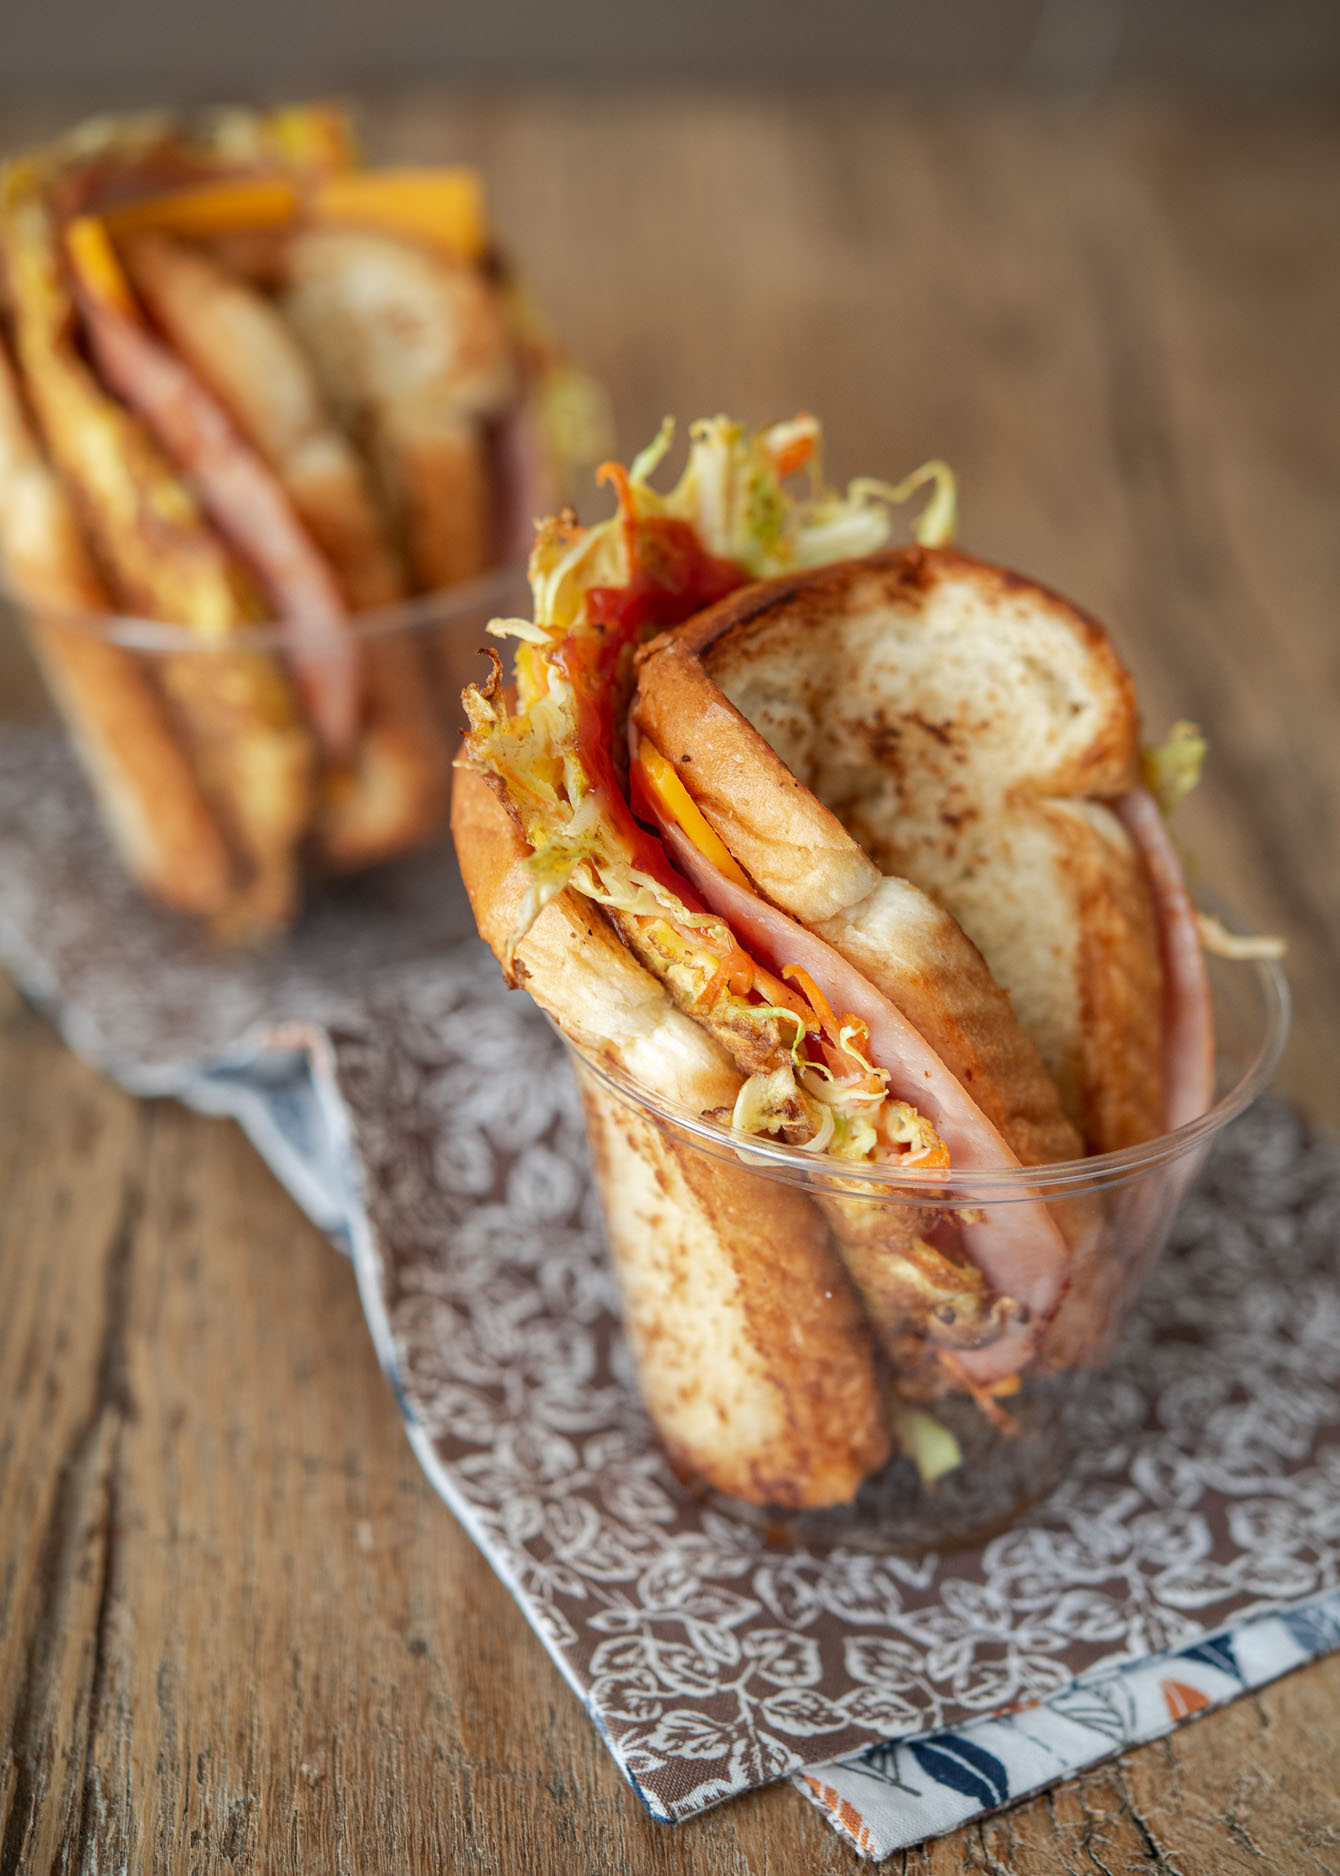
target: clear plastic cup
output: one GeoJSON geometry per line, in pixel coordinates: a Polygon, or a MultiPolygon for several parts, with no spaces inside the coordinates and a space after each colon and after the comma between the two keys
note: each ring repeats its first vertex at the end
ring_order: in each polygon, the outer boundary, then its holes
{"type": "MultiPolygon", "coordinates": [[[[906,1452],[892,1459],[844,1506],[804,1511],[724,1501],[784,1543],[917,1552],[980,1540],[1006,1526],[1060,1482],[1071,1456],[1068,1435],[1077,1401],[1096,1387],[1145,1277],[1212,1142],[1267,1086],[1288,1035],[1289,1001],[1284,973],[1273,962],[1225,962],[1209,958],[1217,1037],[1216,1102],[1203,1117],[1135,1148],[1060,1164],[1011,1169],[998,1174],[890,1173],[817,1157],[776,1142],[738,1134],[662,1099],[600,1060],[569,1047],[584,1106],[594,1168],[636,1362],[655,1368],[657,1303],[681,1310],[691,1271],[662,1263],[663,1296],[647,1295],[648,1233],[674,1240],[676,1191],[715,1181],[739,1216],[777,1217],[776,1188],[794,1188],[821,1211],[842,1252],[867,1315],[880,1317],[883,1346],[898,1353],[879,1357],[888,1410],[907,1438],[909,1414],[928,1415],[957,1444],[961,1461],[928,1484],[906,1452]],[[1003,1233],[1025,1252],[1031,1236],[1059,1231],[1068,1250],[1068,1280],[1059,1309],[1035,1331],[1032,1351],[1013,1381],[987,1387],[963,1372],[970,1326],[894,1302],[879,1282],[880,1262],[912,1240],[944,1242],[967,1231],[1003,1233]],[[637,1156],[636,1176],[627,1177],[626,1155],[637,1156]],[[635,1268],[640,1292],[627,1294],[635,1268]]],[[[655,1420],[655,1388],[643,1388],[655,1420]]]]}
{"type": "Polygon", "coordinates": [[[257,626],[214,638],[180,625],[110,614],[65,611],[0,592],[1,736],[19,719],[48,719],[23,733],[63,736],[81,765],[122,863],[150,897],[230,941],[271,939],[294,923],[312,882],[346,877],[438,841],[454,874],[447,824],[452,767],[464,723],[461,688],[484,677],[488,621],[530,608],[524,569],[513,566],[459,587],[353,617],[331,649],[294,655],[299,634],[288,624],[257,626]],[[352,674],[358,701],[352,734],[335,748],[317,729],[322,699],[352,674]]]}

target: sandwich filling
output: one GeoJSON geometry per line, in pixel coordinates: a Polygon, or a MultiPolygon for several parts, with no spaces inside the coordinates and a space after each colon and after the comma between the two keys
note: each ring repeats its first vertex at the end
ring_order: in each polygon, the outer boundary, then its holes
{"type": "Polygon", "coordinates": [[[600,476],[617,490],[616,515],[587,529],[570,513],[541,524],[530,561],[535,619],[494,622],[489,631],[517,640],[514,707],[505,695],[498,658],[487,682],[466,692],[468,760],[490,779],[529,843],[531,885],[511,936],[508,959],[547,902],[569,886],[601,906],[632,951],[687,1012],[723,1044],[747,1079],[726,1121],[736,1129],[851,1160],[946,1168],[950,1156],[931,1122],[891,1091],[889,1073],[872,1059],[869,1029],[857,1016],[833,1012],[815,981],[798,964],[767,971],[741,946],[727,921],[707,909],[636,814],[653,825],[668,815],[728,877],[734,865],[659,752],[646,742],[630,753],[623,726],[632,686],[632,653],[651,632],[676,625],[750,581],[877,550],[889,538],[889,507],[929,483],[935,492],[917,527],[922,544],[936,544],[953,528],[953,483],[943,464],[929,464],[895,487],[860,481],[841,496],[821,483],[818,423],[803,416],[753,434],[724,417],[694,425],[685,472],[668,495],[653,490],[649,479],[673,444],[670,423],[628,469],[607,464],[600,476]],[[797,497],[784,485],[803,468],[811,474],[809,492],[797,497]]]}

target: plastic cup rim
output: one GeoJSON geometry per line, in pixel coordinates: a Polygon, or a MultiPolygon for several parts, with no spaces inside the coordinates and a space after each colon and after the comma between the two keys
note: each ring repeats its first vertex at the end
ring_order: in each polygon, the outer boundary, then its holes
{"type": "MultiPolygon", "coordinates": [[[[1291,1000],[1286,976],[1276,960],[1258,959],[1236,963],[1233,968],[1254,972],[1262,1005],[1261,1034],[1243,1072],[1203,1115],[1139,1145],[1071,1161],[971,1172],[909,1170],[891,1173],[887,1167],[853,1164],[720,1126],[680,1104],[655,1094],[607,1062],[598,1060],[565,1038],[584,1066],[619,1098],[699,1142],[710,1153],[788,1180],[831,1189],[865,1200],[928,1204],[1025,1201],[1068,1198],[1122,1184],[1203,1148],[1265,1091],[1278,1064],[1290,1030],[1291,1000]]],[[[1219,913],[1223,902],[1213,894],[1214,909],[1219,913]]]]}
{"type": "MultiPolygon", "coordinates": [[[[239,650],[291,653],[295,642],[294,621],[279,619],[213,633],[177,622],[163,622],[121,611],[62,606],[22,592],[0,576],[0,598],[19,612],[51,625],[80,632],[125,649],[156,655],[208,655],[239,650]]],[[[469,581],[384,607],[343,615],[343,641],[361,645],[409,632],[430,629],[489,610],[493,617],[509,597],[526,589],[526,564],[512,562],[469,581]]]]}

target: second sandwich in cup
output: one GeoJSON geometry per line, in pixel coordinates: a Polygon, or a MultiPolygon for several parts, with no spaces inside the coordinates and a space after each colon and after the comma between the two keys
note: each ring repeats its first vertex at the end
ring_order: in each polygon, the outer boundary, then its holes
{"type": "Polygon", "coordinates": [[[695,426],[683,474],[666,495],[651,486],[669,432],[626,469],[608,465],[618,512],[592,529],[565,515],[541,525],[531,559],[533,615],[490,628],[517,641],[512,692],[499,670],[465,694],[471,724],[452,808],[458,856],[481,934],[572,1045],[642,1395],[680,1476],[772,1514],[857,1506],[837,1527],[921,1547],[996,1529],[1057,1479],[1069,1409],[1089,1389],[1211,1137],[1265,1084],[1283,1039],[1285,994],[1267,942],[1237,940],[1192,905],[1164,815],[1193,779],[1203,745],[1189,726],[1142,754],[1132,683],[1104,629],[1036,581],[953,551],[954,479],[933,463],[896,485],[863,480],[839,495],[817,479],[818,426],[805,417],[754,435],[723,418],[695,426]],[[895,506],[929,488],[909,546],[888,545],[895,506]],[[1205,946],[1226,955],[1216,1002],[1205,946]]]}
{"type": "Polygon", "coordinates": [[[524,560],[533,513],[562,500],[600,401],[545,336],[489,230],[480,178],[472,169],[363,170],[343,114],[323,107],[97,120],[4,164],[0,180],[0,587],[27,637],[124,865],[150,897],[229,939],[264,939],[295,920],[308,878],[356,871],[420,844],[443,829],[460,717],[461,649],[510,598],[499,571],[524,560]]]}

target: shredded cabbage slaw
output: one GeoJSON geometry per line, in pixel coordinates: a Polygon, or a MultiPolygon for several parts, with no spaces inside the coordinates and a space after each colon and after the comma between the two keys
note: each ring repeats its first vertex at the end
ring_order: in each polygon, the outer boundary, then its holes
{"type": "Polygon", "coordinates": [[[1208,743],[1196,724],[1182,718],[1172,725],[1163,744],[1141,750],[1141,778],[1166,817],[1170,815],[1183,799],[1199,785],[1208,743]]]}

